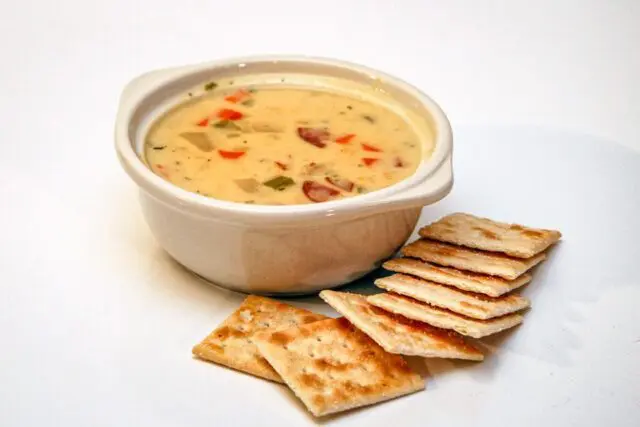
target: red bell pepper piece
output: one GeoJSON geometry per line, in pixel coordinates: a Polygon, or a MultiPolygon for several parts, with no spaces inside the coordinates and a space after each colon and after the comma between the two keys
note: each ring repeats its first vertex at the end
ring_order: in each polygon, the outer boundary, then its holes
{"type": "Polygon", "coordinates": [[[382,150],[378,148],[365,143],[360,144],[365,151],[377,152],[381,152],[382,150]]]}
{"type": "Polygon", "coordinates": [[[236,159],[243,156],[246,153],[243,151],[231,151],[217,150],[220,155],[220,156],[226,159],[236,159]]]}
{"type": "Polygon", "coordinates": [[[335,142],[342,144],[346,144],[350,142],[356,135],[354,134],[346,134],[335,139],[335,142]]]}
{"type": "Polygon", "coordinates": [[[226,109],[221,109],[217,114],[217,115],[220,119],[233,121],[235,120],[239,120],[243,118],[243,114],[241,112],[234,110],[224,108],[226,109]]]}

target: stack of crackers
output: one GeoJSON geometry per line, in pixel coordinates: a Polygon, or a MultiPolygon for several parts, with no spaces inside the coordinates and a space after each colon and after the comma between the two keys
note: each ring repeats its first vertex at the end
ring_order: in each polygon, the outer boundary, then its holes
{"type": "Polygon", "coordinates": [[[544,251],[561,237],[559,232],[500,223],[464,214],[452,214],[420,230],[422,239],[403,248],[404,258],[388,261],[383,267],[398,273],[376,281],[376,285],[390,292],[369,296],[327,290],[320,293],[320,297],[345,317],[334,319],[263,297],[248,296],[235,312],[192,350],[197,357],[276,382],[286,383],[314,416],[322,416],[391,399],[423,389],[425,380],[410,369],[402,355],[473,360],[480,361],[485,356],[464,337],[480,338],[522,323],[522,316],[516,312],[528,307],[530,301],[518,295],[506,294],[532,280],[526,271],[544,259],[544,251]]]}
{"type": "Polygon", "coordinates": [[[528,283],[533,277],[527,272],[546,258],[546,250],[560,239],[561,233],[554,230],[536,229],[516,224],[507,224],[462,213],[456,213],[447,216],[419,230],[421,239],[404,247],[401,252],[405,257],[387,261],[382,267],[397,274],[376,280],[375,285],[389,292],[367,298],[370,304],[396,314],[471,337],[478,338],[493,334],[520,324],[524,318],[519,312],[530,306],[530,300],[511,292],[528,283]]]}

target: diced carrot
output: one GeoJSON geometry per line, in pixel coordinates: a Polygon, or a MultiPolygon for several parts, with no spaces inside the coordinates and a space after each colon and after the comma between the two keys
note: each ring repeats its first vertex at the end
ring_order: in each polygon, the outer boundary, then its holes
{"type": "Polygon", "coordinates": [[[370,166],[377,162],[380,159],[374,158],[364,158],[362,159],[363,163],[367,166],[370,166]]]}
{"type": "Polygon", "coordinates": [[[382,150],[378,148],[365,143],[360,144],[365,151],[377,152],[381,152],[382,150]]]}
{"type": "Polygon", "coordinates": [[[225,108],[218,111],[217,115],[220,119],[227,120],[239,120],[243,118],[243,114],[241,112],[234,110],[225,108]]]}
{"type": "Polygon", "coordinates": [[[243,151],[231,151],[217,150],[220,155],[220,156],[226,159],[236,159],[243,156],[246,153],[243,151]]]}
{"type": "Polygon", "coordinates": [[[350,142],[356,135],[354,134],[346,134],[335,139],[335,142],[342,144],[346,144],[350,142]]]}
{"type": "Polygon", "coordinates": [[[197,123],[197,126],[204,127],[206,127],[207,126],[209,122],[209,118],[208,117],[203,119],[197,123]]]}
{"type": "Polygon", "coordinates": [[[225,97],[225,100],[232,103],[238,103],[242,101],[251,94],[247,90],[243,89],[240,89],[233,94],[225,97]]]}

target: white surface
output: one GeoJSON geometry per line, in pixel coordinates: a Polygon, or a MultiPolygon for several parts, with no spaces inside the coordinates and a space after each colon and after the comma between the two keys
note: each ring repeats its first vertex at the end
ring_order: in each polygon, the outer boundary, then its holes
{"type": "MultiPolygon", "coordinates": [[[[21,2],[4,7],[0,16],[0,44],[4,62],[0,70],[0,197],[0,339],[0,426],[64,425],[152,425],[156,426],[310,424],[311,420],[285,389],[189,358],[190,347],[236,306],[241,297],[203,285],[179,268],[160,251],[142,221],[134,187],[116,163],[112,145],[113,119],[122,84],[147,69],[232,55],[280,52],[326,55],[368,64],[410,80],[433,96],[450,115],[456,137],[456,186],[451,196],[424,215],[427,220],[453,210],[465,210],[535,225],[561,228],[566,237],[525,291],[535,305],[521,328],[490,341],[498,353],[480,365],[428,362],[432,377],[425,392],[332,420],[328,424],[359,425],[523,425],[636,426],[640,424],[640,336],[638,260],[640,235],[640,156],[615,144],[640,149],[640,26],[640,5],[633,1],[601,2],[448,2],[407,1],[401,6],[379,1],[246,2],[139,2],[114,0],[97,5],[90,2],[21,2]]],[[[323,308],[315,299],[296,302],[310,308],[323,308]]]]}

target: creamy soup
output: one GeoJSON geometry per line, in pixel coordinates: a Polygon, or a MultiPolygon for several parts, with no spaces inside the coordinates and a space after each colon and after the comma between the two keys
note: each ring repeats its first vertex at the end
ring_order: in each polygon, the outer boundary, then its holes
{"type": "Polygon", "coordinates": [[[250,204],[294,204],[315,203],[355,196],[390,186],[412,175],[421,161],[422,149],[417,135],[405,120],[385,106],[340,93],[293,86],[212,87],[204,95],[191,99],[168,112],[153,124],[145,140],[145,157],[150,168],[161,177],[186,190],[217,199],[250,204]]]}

